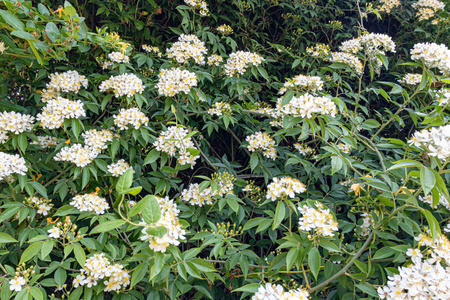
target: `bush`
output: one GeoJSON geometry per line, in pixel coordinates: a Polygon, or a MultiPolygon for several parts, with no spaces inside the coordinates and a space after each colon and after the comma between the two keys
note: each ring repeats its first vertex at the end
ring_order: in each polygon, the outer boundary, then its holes
{"type": "Polygon", "coordinates": [[[4,0],[0,12],[1,59],[0,120],[0,239],[1,299],[378,299],[448,299],[449,237],[450,128],[448,110],[450,99],[450,51],[444,43],[450,28],[444,2],[408,1],[208,1],[78,1],[76,6],[60,1],[37,2],[4,0]]]}

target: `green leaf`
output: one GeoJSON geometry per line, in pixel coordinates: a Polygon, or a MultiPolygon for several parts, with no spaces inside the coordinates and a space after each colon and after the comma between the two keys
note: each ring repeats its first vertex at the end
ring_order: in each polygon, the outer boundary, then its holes
{"type": "Polygon", "coordinates": [[[33,244],[31,244],[27,249],[26,248],[22,254],[19,264],[19,265],[28,261],[33,258],[36,254],[38,254],[42,247],[44,243],[43,241],[40,241],[33,244]]]}
{"type": "Polygon", "coordinates": [[[163,226],[158,226],[156,227],[152,227],[147,229],[146,232],[151,235],[154,236],[161,238],[168,232],[167,228],[163,226]]]}
{"type": "Polygon", "coordinates": [[[122,191],[118,194],[130,194],[135,196],[135,195],[139,194],[142,190],[142,186],[137,186],[139,187],[133,187],[122,191]]]}
{"type": "Polygon", "coordinates": [[[10,243],[14,243],[19,241],[15,239],[8,234],[1,232],[0,233],[0,244],[10,243]]]}
{"type": "Polygon", "coordinates": [[[28,184],[32,185],[36,191],[40,194],[45,198],[48,199],[47,192],[46,193],[46,188],[41,184],[35,181],[31,181],[26,184],[28,184]]]}
{"type": "Polygon", "coordinates": [[[336,252],[341,252],[340,248],[334,243],[333,242],[326,239],[320,239],[319,244],[321,246],[329,251],[336,252]]]}
{"type": "Polygon", "coordinates": [[[248,284],[236,289],[233,289],[232,292],[243,292],[256,293],[261,285],[258,283],[251,283],[253,284],[248,284]]]}
{"type": "Polygon", "coordinates": [[[313,247],[310,251],[308,255],[308,262],[311,272],[316,280],[317,280],[318,274],[320,269],[321,259],[319,251],[317,248],[313,247]]]}
{"type": "Polygon", "coordinates": [[[21,31],[13,31],[12,30],[11,35],[21,38],[21,39],[30,40],[32,41],[35,40],[35,37],[31,34],[27,32],[21,31]]]}
{"type": "Polygon", "coordinates": [[[421,170],[420,173],[420,181],[425,195],[428,195],[431,191],[433,187],[434,187],[436,183],[436,179],[434,174],[431,170],[424,166],[421,170]]]}
{"type": "Polygon", "coordinates": [[[154,149],[152,149],[147,156],[144,161],[144,165],[150,164],[156,161],[160,156],[160,152],[158,150],[154,149]]]}
{"type": "Polygon", "coordinates": [[[281,107],[285,106],[287,104],[291,101],[294,96],[295,95],[293,91],[288,91],[284,96],[282,100],[281,107]]]}
{"type": "Polygon", "coordinates": [[[278,201],[275,213],[274,220],[272,228],[272,230],[275,230],[281,223],[284,219],[286,211],[285,206],[283,201],[278,201]]]}
{"type": "MultiPolygon", "coordinates": [[[[150,281],[156,277],[161,271],[164,265],[164,260],[165,256],[164,253],[158,252],[154,255],[156,256],[155,261],[155,262],[150,269],[150,274],[149,281],[150,281]]],[[[184,274],[185,275],[184,277],[186,278],[185,272],[184,274]]]]}
{"type": "Polygon", "coordinates": [[[2,10],[0,10],[0,15],[5,21],[7,23],[12,27],[17,30],[19,31],[23,31],[25,30],[25,26],[24,25],[15,15],[8,11],[2,10]]]}
{"type": "Polygon", "coordinates": [[[130,288],[131,288],[141,281],[144,277],[147,272],[148,268],[148,263],[142,263],[135,269],[132,275],[131,280],[130,288]]]}
{"type": "Polygon", "coordinates": [[[90,176],[90,172],[88,168],[83,168],[82,175],[82,189],[84,189],[89,182],[90,176]]]}
{"type": "Polygon", "coordinates": [[[77,300],[82,299],[81,296],[83,291],[83,287],[79,287],[77,288],[71,292],[70,296],[69,296],[68,300],[77,300]]]}
{"type": "Polygon", "coordinates": [[[60,36],[60,32],[58,28],[55,24],[51,22],[47,22],[46,27],[46,32],[49,39],[53,42],[57,42],[57,41],[60,36]]]}
{"type": "Polygon", "coordinates": [[[141,213],[144,220],[147,224],[151,224],[156,222],[160,219],[161,215],[161,210],[158,202],[155,196],[151,195],[147,195],[147,196],[140,200],[133,208],[130,212],[129,211],[128,217],[130,217],[134,216],[140,212],[141,213]]]}
{"type": "Polygon", "coordinates": [[[392,170],[401,168],[414,167],[420,167],[424,166],[420,163],[416,161],[412,160],[402,160],[395,162],[395,164],[386,170],[392,170]]]}
{"type": "Polygon", "coordinates": [[[115,219],[117,220],[107,221],[102,223],[96,226],[91,232],[91,234],[106,232],[113,230],[120,227],[124,224],[127,223],[123,220],[115,219]]]}
{"type": "Polygon", "coordinates": [[[43,260],[50,254],[53,249],[55,243],[53,239],[49,239],[45,241],[40,251],[41,255],[41,260],[43,260]]]}
{"type": "Polygon", "coordinates": [[[42,293],[37,287],[34,286],[30,288],[30,292],[34,299],[39,300],[43,300],[44,298],[43,294],[42,293]]]}
{"type": "Polygon", "coordinates": [[[255,169],[259,162],[259,158],[257,153],[255,152],[254,151],[251,155],[250,160],[250,164],[252,172],[255,169]]]}
{"type": "Polygon", "coordinates": [[[132,169],[128,169],[124,174],[120,176],[116,185],[116,191],[120,193],[121,192],[131,187],[133,179],[133,171],[132,169]]]}
{"type": "Polygon", "coordinates": [[[84,268],[86,257],[85,252],[81,246],[82,245],[76,244],[75,244],[73,249],[75,257],[78,263],[84,268]]]}
{"type": "Polygon", "coordinates": [[[379,298],[379,296],[375,289],[370,285],[367,283],[363,283],[365,284],[357,284],[356,286],[357,288],[370,296],[377,298],[379,298]]]}
{"type": "Polygon", "coordinates": [[[372,259],[381,259],[389,257],[396,253],[396,251],[390,247],[384,247],[380,249],[375,253],[375,254],[372,259]]]}

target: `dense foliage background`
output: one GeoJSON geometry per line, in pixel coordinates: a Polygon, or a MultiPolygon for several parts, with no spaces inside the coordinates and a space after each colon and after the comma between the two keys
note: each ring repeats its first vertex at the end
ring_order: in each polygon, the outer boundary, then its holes
{"type": "Polygon", "coordinates": [[[450,299],[450,243],[448,239],[450,131],[448,109],[450,98],[449,1],[361,1],[275,0],[223,1],[143,0],[7,1],[0,3],[0,265],[1,299],[307,299],[416,299],[450,299]]]}

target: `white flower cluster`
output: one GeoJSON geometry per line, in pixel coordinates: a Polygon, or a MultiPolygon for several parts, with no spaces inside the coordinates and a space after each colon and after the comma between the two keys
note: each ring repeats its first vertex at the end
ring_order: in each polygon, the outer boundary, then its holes
{"type": "Polygon", "coordinates": [[[63,148],[55,155],[54,160],[57,161],[66,161],[74,163],[77,167],[84,167],[88,165],[94,159],[98,156],[99,153],[100,152],[88,146],[84,146],[80,144],[73,144],[72,146],[63,148]]]}
{"type": "Polygon", "coordinates": [[[204,189],[200,192],[200,185],[196,183],[189,185],[188,189],[184,189],[181,194],[181,200],[189,203],[192,205],[196,205],[200,206],[213,204],[213,197],[217,195],[222,197],[232,193],[233,195],[234,183],[236,180],[235,176],[225,172],[222,173],[216,173],[212,176],[213,182],[215,182],[217,186],[217,189],[212,189],[211,186],[204,189]]]}
{"type": "Polygon", "coordinates": [[[285,198],[294,198],[296,194],[302,193],[306,191],[306,186],[299,180],[295,178],[287,177],[280,178],[273,178],[273,181],[267,187],[268,191],[267,192],[266,198],[274,201],[279,200],[285,198]]]}
{"type": "Polygon", "coordinates": [[[61,127],[65,119],[77,119],[86,116],[86,112],[83,107],[81,100],[72,101],[61,97],[56,98],[48,101],[42,112],[37,115],[37,120],[40,121],[40,126],[46,129],[56,129],[61,127]]]}
{"type": "MultiPolygon", "coordinates": [[[[50,81],[47,85],[47,93],[55,94],[59,92],[65,92],[69,93],[70,92],[77,93],[81,87],[87,88],[88,84],[88,81],[85,76],[81,75],[76,71],[66,71],[68,72],[50,74],[50,81]]],[[[53,99],[55,98],[50,98],[53,99]]]]}
{"type": "Polygon", "coordinates": [[[382,12],[390,13],[393,8],[401,5],[401,4],[399,0],[379,0],[381,5],[381,6],[378,10],[382,12]]]}
{"type": "Polygon", "coordinates": [[[435,240],[427,234],[421,234],[415,238],[419,247],[426,247],[422,254],[421,248],[409,249],[405,254],[411,258],[412,263],[406,266],[402,266],[398,267],[398,273],[388,277],[387,286],[379,287],[378,292],[380,299],[394,300],[401,299],[419,299],[450,300],[450,266],[450,242],[445,236],[438,233],[435,240]]]}
{"type": "Polygon", "coordinates": [[[113,65],[114,63],[110,61],[104,60],[106,61],[102,61],[101,64],[103,70],[108,69],[110,69],[113,65]]]}
{"type": "Polygon", "coordinates": [[[270,283],[266,283],[265,286],[263,285],[260,286],[254,296],[252,296],[251,300],[309,300],[309,292],[305,289],[301,288],[285,291],[281,285],[277,285],[270,283]]]}
{"type": "Polygon", "coordinates": [[[370,227],[374,224],[374,220],[371,215],[367,213],[366,213],[361,214],[361,215],[363,222],[364,223],[360,226],[361,228],[361,235],[364,236],[368,236],[370,233],[370,227]]]}
{"type": "Polygon", "coordinates": [[[314,57],[325,57],[329,55],[330,55],[331,51],[329,46],[325,44],[315,44],[314,46],[308,47],[306,48],[306,52],[310,55],[314,57]]]}
{"type": "Polygon", "coordinates": [[[444,125],[446,126],[434,127],[430,129],[425,129],[420,131],[416,131],[408,142],[408,143],[413,145],[417,147],[424,147],[428,151],[428,155],[435,157],[439,159],[447,159],[450,155],[450,125],[444,125]]]}
{"type": "Polygon", "coordinates": [[[233,34],[233,30],[231,26],[224,24],[222,25],[220,25],[217,29],[217,31],[225,35],[228,35],[233,34]]]}
{"type": "Polygon", "coordinates": [[[162,69],[158,75],[159,81],[156,86],[159,94],[168,97],[174,96],[181,92],[188,94],[191,88],[197,85],[197,78],[195,74],[186,70],[182,70],[179,68],[173,68],[171,69],[162,69]]]}
{"type": "Polygon", "coordinates": [[[137,108],[123,109],[123,108],[119,110],[119,114],[118,115],[114,115],[114,124],[121,130],[125,130],[130,127],[127,126],[130,125],[133,127],[137,130],[138,129],[143,125],[147,124],[149,121],[148,117],[137,108]]]}
{"type": "Polygon", "coordinates": [[[295,149],[299,151],[299,153],[305,156],[309,155],[310,154],[314,154],[315,152],[316,151],[312,148],[306,145],[298,143],[294,144],[295,149]]]}
{"type": "Polygon", "coordinates": [[[33,197],[26,198],[26,201],[32,205],[36,208],[37,208],[37,213],[46,216],[53,206],[53,204],[51,204],[51,200],[46,199],[44,198],[40,198],[35,196],[31,196],[33,197]]]}
{"type": "Polygon", "coordinates": [[[338,143],[337,146],[340,151],[346,154],[350,154],[352,148],[351,146],[344,143],[338,143]]]}
{"type": "Polygon", "coordinates": [[[411,51],[411,60],[420,60],[424,63],[427,68],[437,68],[444,75],[450,75],[450,50],[443,44],[439,45],[435,43],[419,43],[414,45],[413,49],[411,51]]]}
{"type": "Polygon", "coordinates": [[[108,58],[113,62],[118,63],[127,63],[130,61],[128,56],[125,54],[121,52],[120,52],[115,51],[108,54],[108,58]]]}
{"type": "MultiPolygon", "coordinates": [[[[438,205],[442,205],[443,206],[447,209],[450,210],[450,204],[449,202],[445,197],[443,194],[439,195],[439,201],[438,205]]],[[[431,206],[433,206],[433,198],[432,194],[430,194],[426,196],[419,196],[419,200],[423,201],[423,202],[428,204],[431,206]]]]}
{"type": "Polygon", "coordinates": [[[443,2],[436,0],[419,0],[419,1],[413,4],[411,6],[417,10],[416,15],[419,19],[420,21],[425,20],[427,20],[433,17],[437,11],[442,10],[445,8],[445,4],[443,2]]]}
{"type": "Polygon", "coordinates": [[[30,115],[27,115],[15,112],[8,112],[4,111],[0,113],[0,143],[4,143],[8,138],[8,133],[17,134],[23,133],[23,132],[32,130],[33,127],[34,117],[30,115]]]}
{"type": "Polygon", "coordinates": [[[450,102],[450,89],[443,89],[437,93],[436,96],[437,101],[439,106],[445,106],[449,104],[450,102]]]}
{"type": "Polygon", "coordinates": [[[323,205],[319,202],[316,202],[315,206],[318,208],[311,208],[306,205],[300,206],[298,207],[299,211],[302,215],[299,221],[299,230],[306,231],[314,230],[315,234],[326,237],[330,237],[334,236],[334,232],[339,230],[338,228],[338,224],[335,220],[329,209],[325,209],[323,205]]]}
{"type": "Polygon", "coordinates": [[[359,58],[354,55],[349,53],[339,52],[332,52],[331,54],[331,58],[327,58],[325,59],[334,63],[343,63],[349,65],[354,71],[357,75],[361,75],[363,72],[363,65],[359,58]]]}
{"type": "Polygon", "coordinates": [[[155,223],[151,226],[162,226],[166,228],[167,232],[164,236],[160,237],[152,236],[147,233],[148,225],[144,221],[140,223],[145,226],[142,230],[143,235],[139,238],[144,241],[149,241],[149,245],[151,249],[155,251],[164,253],[169,246],[172,245],[178,246],[180,244],[180,240],[186,239],[185,236],[186,233],[181,224],[178,217],[180,210],[178,210],[175,201],[170,199],[167,197],[163,198],[157,197],[158,202],[160,206],[161,212],[161,218],[155,223]]]}
{"type": "Polygon", "coordinates": [[[83,133],[82,136],[84,139],[85,144],[89,147],[94,151],[100,152],[102,149],[106,149],[107,148],[106,143],[112,141],[113,139],[113,134],[110,130],[103,129],[99,131],[95,129],[91,129],[88,131],[83,133]]]}
{"type": "Polygon", "coordinates": [[[143,46],[142,44],[142,49],[149,53],[153,53],[157,55],[155,56],[162,57],[162,54],[158,47],[154,46],[150,46],[145,44],[143,46]]]}
{"type": "Polygon", "coordinates": [[[113,163],[113,164],[107,166],[108,172],[114,177],[119,177],[124,174],[127,170],[132,169],[133,169],[124,159],[120,159],[117,163],[113,163]]]}
{"type": "Polygon", "coordinates": [[[190,137],[186,138],[190,131],[181,127],[171,126],[166,129],[168,130],[162,132],[158,138],[152,145],[158,150],[166,153],[173,157],[178,153],[178,158],[177,160],[180,165],[191,164],[193,167],[200,155],[195,156],[190,153],[188,149],[196,149],[195,145],[190,137]]]}
{"type": "Polygon", "coordinates": [[[204,65],[205,61],[205,55],[207,54],[207,50],[204,43],[195,35],[191,35],[181,34],[176,42],[168,49],[166,50],[168,58],[173,58],[179,63],[183,64],[188,62],[191,57],[197,64],[204,65]]]}
{"type": "Polygon", "coordinates": [[[213,54],[207,58],[207,64],[211,66],[213,65],[218,66],[219,66],[222,61],[223,63],[223,59],[220,55],[214,54],[213,54]]]}
{"type": "Polygon", "coordinates": [[[421,74],[407,73],[409,74],[405,74],[405,75],[401,80],[397,80],[401,83],[409,85],[415,85],[419,84],[422,80],[422,76],[421,74]]]}
{"type": "Polygon", "coordinates": [[[234,53],[231,53],[226,63],[225,68],[226,76],[231,77],[241,75],[243,75],[250,66],[259,66],[265,59],[259,55],[255,53],[243,51],[239,51],[234,53]]]}
{"type": "Polygon", "coordinates": [[[298,75],[291,79],[288,79],[284,84],[284,86],[280,89],[279,94],[284,94],[287,90],[292,89],[298,89],[308,91],[314,93],[322,90],[323,88],[323,82],[321,78],[317,76],[312,76],[298,75]]]}
{"type": "Polygon", "coordinates": [[[136,75],[132,74],[121,74],[123,75],[112,76],[107,80],[102,82],[99,87],[100,92],[112,91],[116,97],[120,97],[124,96],[131,97],[137,93],[142,94],[144,88],[142,80],[137,77],[136,75]]]}
{"type": "Polygon", "coordinates": [[[213,104],[213,107],[208,110],[208,114],[213,115],[221,116],[224,114],[231,114],[231,106],[229,103],[223,102],[217,102],[213,104]]]}
{"type": "Polygon", "coordinates": [[[207,16],[209,13],[209,11],[207,3],[203,0],[184,0],[185,3],[195,9],[199,10],[200,15],[203,16],[207,16]]]}
{"type": "Polygon", "coordinates": [[[37,136],[38,141],[32,141],[31,144],[40,146],[42,148],[47,148],[50,146],[56,146],[57,144],[57,139],[56,137],[48,136],[37,136]]]}
{"type": "Polygon", "coordinates": [[[277,152],[275,148],[274,149],[275,144],[275,140],[270,137],[267,133],[260,132],[256,132],[256,133],[246,137],[246,141],[250,144],[246,147],[250,152],[261,151],[262,151],[264,156],[270,159],[274,160],[277,156],[277,152]]]}
{"type": "Polygon", "coordinates": [[[2,152],[0,152],[0,181],[9,176],[14,174],[25,175],[25,174],[28,170],[28,169],[25,164],[26,164],[25,159],[19,156],[18,154],[12,155],[2,152]]]}
{"type": "Polygon", "coordinates": [[[372,56],[380,54],[385,55],[387,51],[395,52],[396,46],[391,37],[387,36],[389,35],[374,33],[369,33],[359,37],[343,42],[340,47],[341,51],[348,53],[356,54],[362,49],[367,55],[372,56]]]}
{"type": "Polygon", "coordinates": [[[73,282],[74,288],[85,285],[89,288],[97,285],[99,280],[104,280],[103,283],[105,286],[104,292],[113,291],[118,291],[123,288],[127,287],[130,283],[130,275],[123,265],[119,264],[111,264],[103,252],[99,254],[95,254],[90,258],[86,259],[84,269],[81,269],[81,274],[76,277],[73,282]]]}
{"type": "Polygon", "coordinates": [[[330,99],[326,97],[322,96],[318,97],[307,93],[303,94],[298,97],[293,97],[289,103],[281,107],[282,102],[282,98],[279,98],[277,102],[277,110],[281,112],[282,114],[305,118],[311,118],[315,114],[329,115],[335,117],[337,113],[337,108],[334,102],[330,99]]]}
{"type": "Polygon", "coordinates": [[[93,191],[93,193],[81,195],[77,195],[74,197],[70,203],[70,205],[72,205],[76,208],[82,212],[84,211],[93,212],[98,215],[104,214],[107,209],[109,209],[109,205],[106,200],[107,199],[99,197],[97,193],[93,191]]]}

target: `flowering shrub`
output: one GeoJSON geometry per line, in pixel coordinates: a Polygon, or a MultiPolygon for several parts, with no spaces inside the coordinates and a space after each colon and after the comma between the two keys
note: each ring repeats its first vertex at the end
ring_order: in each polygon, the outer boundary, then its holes
{"type": "Polygon", "coordinates": [[[77,8],[68,3],[6,0],[0,6],[0,218],[0,299],[255,299],[260,300],[341,299],[449,299],[450,131],[450,53],[447,36],[450,29],[446,1],[199,1],[77,1],[77,8]]]}

